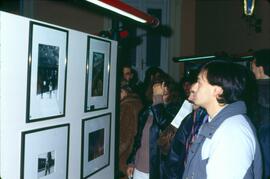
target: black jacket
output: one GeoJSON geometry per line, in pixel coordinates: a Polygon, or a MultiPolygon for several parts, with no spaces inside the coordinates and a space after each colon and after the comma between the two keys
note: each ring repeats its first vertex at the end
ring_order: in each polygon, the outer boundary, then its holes
{"type": "Polygon", "coordinates": [[[185,118],[178,129],[172,142],[170,150],[168,154],[164,159],[161,164],[163,173],[162,178],[163,179],[181,179],[184,171],[185,165],[184,167],[184,162],[187,156],[187,152],[186,145],[189,141],[191,137],[191,133],[192,127],[193,127],[195,131],[193,132],[197,133],[201,125],[202,125],[207,114],[205,110],[202,108],[200,108],[194,111],[185,118]],[[194,113],[196,113],[196,117],[194,120],[194,113]]]}
{"type": "Polygon", "coordinates": [[[263,179],[269,179],[270,177],[270,91],[269,93],[270,85],[270,79],[265,79],[261,80],[258,80],[258,106],[257,104],[258,109],[258,113],[256,117],[258,117],[257,121],[259,122],[256,125],[258,133],[258,137],[261,147],[263,159],[264,168],[264,174],[263,179]]]}
{"type": "Polygon", "coordinates": [[[162,173],[162,179],[181,179],[184,171],[184,162],[186,155],[186,150],[185,146],[186,142],[191,130],[193,122],[193,113],[191,113],[184,119],[182,123],[178,129],[172,142],[170,150],[167,156],[164,156],[164,160],[163,160],[161,165],[162,173]]]}
{"type": "Polygon", "coordinates": [[[149,153],[149,167],[150,179],[159,179],[160,177],[160,151],[157,144],[157,140],[159,136],[160,131],[165,129],[171,122],[177,113],[180,107],[180,104],[176,103],[170,103],[166,105],[162,104],[159,104],[152,106],[147,107],[139,116],[137,133],[135,137],[133,146],[132,151],[128,158],[127,163],[128,164],[134,164],[135,162],[135,158],[137,150],[139,149],[141,145],[141,141],[143,130],[149,115],[151,111],[153,115],[153,122],[150,128],[149,139],[150,144],[149,153]]]}

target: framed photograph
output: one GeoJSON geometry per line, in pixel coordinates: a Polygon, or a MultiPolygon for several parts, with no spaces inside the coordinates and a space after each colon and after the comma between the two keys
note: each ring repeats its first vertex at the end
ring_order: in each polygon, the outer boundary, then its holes
{"type": "Polygon", "coordinates": [[[61,125],[28,131],[22,132],[22,136],[21,151],[21,179],[37,178],[37,179],[41,178],[44,179],[48,178],[53,179],[68,179],[68,165],[69,143],[69,124],[61,125]]]}
{"type": "Polygon", "coordinates": [[[110,161],[110,147],[111,117],[111,113],[110,113],[102,115],[86,119],[83,120],[82,125],[82,139],[81,172],[81,179],[85,179],[109,165],[110,161]]]}
{"type": "Polygon", "coordinates": [[[108,108],[108,102],[109,98],[108,94],[109,90],[109,85],[110,63],[110,56],[111,42],[105,40],[92,37],[88,36],[87,49],[86,73],[85,106],[85,112],[104,109],[108,108]]]}
{"type": "Polygon", "coordinates": [[[26,122],[34,122],[42,120],[64,116],[65,114],[65,104],[66,82],[67,64],[68,42],[68,31],[63,29],[42,24],[34,22],[30,22],[29,41],[28,73],[27,94],[27,107],[26,122]]]}

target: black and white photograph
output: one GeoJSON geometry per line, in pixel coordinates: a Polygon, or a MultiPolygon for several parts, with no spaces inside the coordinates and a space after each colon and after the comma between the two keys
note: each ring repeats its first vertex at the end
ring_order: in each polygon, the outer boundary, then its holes
{"type": "Polygon", "coordinates": [[[82,142],[81,175],[81,179],[85,179],[94,174],[100,171],[104,168],[110,165],[110,146],[111,118],[111,113],[101,115],[85,119],[83,119],[82,124],[82,142]]]}
{"type": "Polygon", "coordinates": [[[54,167],[55,161],[55,152],[53,151],[49,151],[51,152],[47,152],[39,155],[38,158],[38,178],[42,178],[43,177],[51,174],[54,173],[55,169],[54,167]]]}
{"type": "Polygon", "coordinates": [[[66,83],[66,79],[68,44],[68,31],[54,27],[34,22],[30,22],[29,47],[28,73],[27,92],[27,99],[26,122],[33,122],[65,116],[65,103],[66,83]]]}
{"type": "Polygon", "coordinates": [[[109,90],[110,67],[111,49],[111,42],[106,40],[88,36],[87,49],[86,70],[86,74],[85,97],[85,112],[100,110],[108,108],[109,94],[108,96],[109,90]]]}
{"type": "Polygon", "coordinates": [[[35,178],[40,179],[44,179],[48,178],[53,179],[68,179],[68,158],[69,150],[69,134],[70,124],[63,124],[61,125],[55,126],[37,129],[22,132],[21,153],[21,179],[33,179],[35,178]]]}
{"type": "Polygon", "coordinates": [[[43,44],[39,44],[38,57],[38,70],[37,91],[37,95],[40,95],[40,98],[45,99],[57,98],[57,93],[58,85],[57,87],[58,77],[59,56],[59,47],[55,46],[47,45],[43,44]]]}
{"type": "Polygon", "coordinates": [[[90,161],[104,154],[104,129],[99,129],[99,130],[92,132],[89,133],[89,136],[88,141],[89,139],[88,145],[89,143],[88,150],[88,161],[90,161]]]}

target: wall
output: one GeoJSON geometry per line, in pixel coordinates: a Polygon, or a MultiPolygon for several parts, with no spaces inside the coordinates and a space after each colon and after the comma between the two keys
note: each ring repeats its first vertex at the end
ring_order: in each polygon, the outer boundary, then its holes
{"type": "Polygon", "coordinates": [[[270,25],[269,21],[270,13],[270,3],[265,0],[256,1],[255,12],[255,16],[262,19],[262,33],[256,33],[254,28],[250,27],[247,22],[243,17],[243,1],[218,1],[206,0],[202,1],[198,0],[196,2],[196,30],[195,34],[196,38],[195,53],[198,54],[212,54],[221,51],[225,51],[231,54],[237,54],[241,53],[246,52],[250,49],[270,48],[270,25]]]}
{"type": "Polygon", "coordinates": [[[88,2],[79,0],[19,0],[4,0],[0,2],[0,9],[2,10],[34,19],[48,22],[54,24],[56,24],[84,32],[88,33],[95,34],[100,31],[110,28],[110,24],[107,23],[111,21],[109,16],[100,11],[100,9],[90,5],[88,2]]]}
{"type": "Polygon", "coordinates": [[[195,49],[195,43],[196,35],[195,37],[196,25],[196,20],[195,13],[196,15],[195,7],[196,3],[195,0],[183,0],[181,8],[181,56],[187,56],[194,55],[195,49]]]}
{"type": "Polygon", "coordinates": [[[182,4],[182,0],[171,0],[170,3],[170,10],[168,14],[169,14],[169,24],[173,32],[169,39],[168,48],[168,71],[173,78],[177,81],[179,81],[180,78],[183,74],[183,68],[182,70],[183,65],[176,65],[172,60],[173,57],[178,56],[179,56],[180,52],[181,42],[181,38],[182,38],[180,34],[182,20],[178,17],[181,17],[181,11],[180,11],[182,4]]]}
{"type": "MultiPolygon", "coordinates": [[[[181,25],[180,28],[180,55],[177,56],[191,56],[195,55],[195,43],[196,35],[195,37],[196,26],[195,7],[196,3],[195,0],[182,0],[182,3],[179,9],[180,9],[181,15],[179,19],[181,25]]],[[[180,73],[179,78],[180,79],[183,77],[184,73],[184,63],[178,63],[179,65],[179,69],[180,73]]]]}

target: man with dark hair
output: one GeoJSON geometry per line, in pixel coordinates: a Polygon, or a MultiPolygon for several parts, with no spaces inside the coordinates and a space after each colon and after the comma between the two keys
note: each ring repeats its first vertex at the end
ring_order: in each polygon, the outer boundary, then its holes
{"type": "Polygon", "coordinates": [[[208,116],[208,123],[206,123],[202,126],[189,150],[183,178],[204,179],[204,178],[211,179],[225,179],[240,178],[251,179],[253,178],[260,179],[262,174],[261,167],[261,155],[259,146],[254,129],[246,114],[246,106],[244,101],[246,82],[249,81],[247,76],[243,71],[244,67],[233,63],[217,61],[212,61],[203,66],[198,76],[198,81],[196,84],[194,103],[206,109],[208,116]]]}
{"type": "Polygon", "coordinates": [[[264,174],[263,179],[269,179],[270,177],[270,49],[262,49],[264,50],[259,50],[254,53],[255,58],[252,62],[252,70],[255,75],[257,80],[258,90],[258,112],[256,116],[255,117],[257,123],[256,128],[257,126],[258,138],[261,146],[263,159],[264,168],[264,174]]]}

